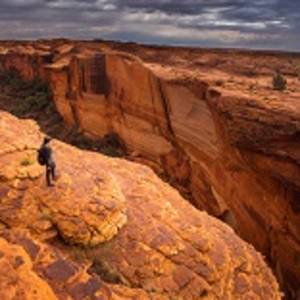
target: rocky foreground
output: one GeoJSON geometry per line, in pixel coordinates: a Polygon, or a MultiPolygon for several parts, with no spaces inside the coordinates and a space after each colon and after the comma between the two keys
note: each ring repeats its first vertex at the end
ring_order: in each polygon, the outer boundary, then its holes
{"type": "Polygon", "coordinates": [[[1,224],[0,239],[0,299],[184,299],[281,299],[277,282],[259,254],[249,245],[236,236],[231,228],[195,208],[182,198],[179,193],[162,181],[147,167],[120,159],[113,159],[98,154],[80,150],[57,141],[53,142],[60,176],[54,188],[46,188],[43,168],[35,162],[36,150],[43,139],[38,127],[33,121],[20,120],[5,112],[0,112],[0,220],[1,224]]]}

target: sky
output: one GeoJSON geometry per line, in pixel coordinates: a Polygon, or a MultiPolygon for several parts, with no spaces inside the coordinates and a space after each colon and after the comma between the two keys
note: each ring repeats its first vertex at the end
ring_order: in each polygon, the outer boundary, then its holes
{"type": "Polygon", "coordinates": [[[143,43],[205,47],[273,49],[283,50],[300,51],[300,0],[84,0],[0,0],[0,39],[27,39],[50,38],[97,39],[104,39],[139,42],[143,43]]]}

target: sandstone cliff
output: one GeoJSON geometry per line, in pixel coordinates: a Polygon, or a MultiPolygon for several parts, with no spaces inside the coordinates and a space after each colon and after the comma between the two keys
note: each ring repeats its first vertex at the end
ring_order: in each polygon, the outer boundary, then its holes
{"type": "Polygon", "coordinates": [[[1,198],[0,213],[1,229],[0,233],[1,299],[271,299],[280,299],[277,283],[261,257],[254,249],[235,235],[232,229],[190,205],[172,188],[162,181],[147,167],[120,159],[113,159],[94,153],[82,151],[57,141],[53,142],[60,176],[54,188],[47,188],[42,169],[33,158],[42,136],[34,121],[21,121],[7,113],[0,112],[0,192],[1,198]],[[32,162],[25,164],[24,159],[32,162]]]}
{"type": "Polygon", "coordinates": [[[4,45],[0,62],[5,69],[15,68],[27,79],[36,75],[45,79],[51,85],[57,110],[69,126],[74,126],[92,138],[97,139],[112,131],[118,134],[136,160],[150,165],[177,187],[192,194],[191,200],[195,206],[227,222],[244,238],[267,256],[278,278],[290,295],[295,298],[299,285],[300,271],[299,174],[299,130],[300,110],[296,101],[300,94],[300,86],[295,76],[294,68],[300,60],[299,56],[271,53],[236,52],[232,51],[223,52],[192,49],[169,49],[105,43],[78,43],[57,41],[49,43],[29,43],[21,45],[4,45]],[[274,67],[281,69],[288,77],[289,91],[282,93],[271,90],[269,80],[274,67]]]}

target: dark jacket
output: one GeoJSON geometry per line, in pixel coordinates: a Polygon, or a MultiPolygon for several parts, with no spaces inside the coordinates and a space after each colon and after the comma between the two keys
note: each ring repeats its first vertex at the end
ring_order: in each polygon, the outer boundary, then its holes
{"type": "Polygon", "coordinates": [[[55,164],[54,158],[53,155],[53,151],[49,145],[47,144],[43,144],[41,148],[41,153],[46,163],[46,166],[54,166],[55,164]]]}

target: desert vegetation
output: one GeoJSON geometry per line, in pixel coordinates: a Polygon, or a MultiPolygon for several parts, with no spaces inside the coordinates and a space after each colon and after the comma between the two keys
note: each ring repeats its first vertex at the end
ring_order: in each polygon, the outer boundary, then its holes
{"type": "Polygon", "coordinates": [[[20,163],[21,166],[26,167],[33,165],[35,162],[35,160],[33,156],[31,157],[27,156],[23,158],[20,163]]]}
{"type": "MultiPolygon", "coordinates": [[[[47,83],[36,77],[32,80],[24,80],[19,73],[13,70],[10,71],[0,70],[0,97],[2,101],[1,108],[6,110],[19,117],[31,118],[35,119],[47,134],[58,139],[62,139],[82,149],[96,151],[112,157],[120,157],[124,156],[126,151],[124,146],[118,135],[112,132],[97,141],[91,139],[81,134],[74,128],[66,128],[56,110],[52,100],[52,93],[50,88],[47,83]]],[[[30,159],[24,158],[21,163],[22,166],[32,165],[30,159]]]]}
{"type": "Polygon", "coordinates": [[[26,81],[14,70],[8,71],[0,70],[0,88],[3,93],[8,96],[14,99],[17,105],[13,109],[13,113],[20,116],[30,113],[52,108],[52,103],[51,98],[52,96],[51,91],[47,84],[37,77],[32,80],[26,81]]]}
{"type": "Polygon", "coordinates": [[[283,75],[278,71],[277,70],[273,77],[273,88],[274,90],[283,91],[286,89],[287,82],[283,75]]]}

